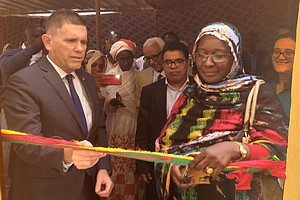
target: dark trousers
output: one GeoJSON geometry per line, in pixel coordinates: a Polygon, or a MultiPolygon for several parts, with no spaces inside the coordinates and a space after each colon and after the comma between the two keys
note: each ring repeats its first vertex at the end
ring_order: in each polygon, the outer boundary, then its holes
{"type": "MultiPolygon", "coordinates": [[[[154,178],[147,184],[146,189],[146,200],[158,200],[158,195],[156,187],[156,182],[154,178]]],[[[153,175],[152,176],[153,178],[153,175]]]]}
{"type": "Polygon", "coordinates": [[[92,178],[91,176],[86,173],[85,176],[85,177],[82,193],[80,199],[81,200],[99,200],[100,198],[95,192],[95,182],[92,178]]]}

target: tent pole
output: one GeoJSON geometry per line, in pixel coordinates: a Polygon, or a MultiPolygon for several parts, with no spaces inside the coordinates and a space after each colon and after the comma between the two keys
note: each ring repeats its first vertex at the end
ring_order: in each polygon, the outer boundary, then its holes
{"type": "MultiPolygon", "coordinates": [[[[299,142],[300,144],[300,136],[299,132],[300,128],[300,119],[299,115],[300,111],[300,94],[298,90],[300,86],[300,80],[298,77],[300,73],[300,68],[298,67],[300,64],[300,21],[299,10],[298,12],[298,20],[296,30],[296,50],[294,58],[293,72],[292,79],[292,95],[291,93],[292,98],[291,109],[290,121],[288,141],[287,159],[286,178],[284,189],[284,200],[300,200],[300,172],[299,167],[300,161],[299,157],[300,147],[299,142]]],[[[300,5],[298,0],[298,2],[298,8],[300,5]]]]}
{"type": "Polygon", "coordinates": [[[100,50],[101,52],[101,27],[100,29],[101,25],[101,21],[100,6],[100,1],[102,0],[95,0],[95,4],[96,18],[96,46],[97,50],[100,50]]]}
{"type": "Polygon", "coordinates": [[[155,15],[155,26],[156,34],[159,38],[158,26],[158,22],[157,11],[156,9],[154,13],[155,15]]]}
{"type": "MultiPolygon", "coordinates": [[[[3,151],[2,142],[2,138],[0,138],[0,200],[4,199],[2,200],[6,199],[5,196],[5,190],[4,185],[5,187],[4,171],[3,158],[3,151]]],[[[1,129],[1,123],[0,125],[0,131],[1,129]]]]}

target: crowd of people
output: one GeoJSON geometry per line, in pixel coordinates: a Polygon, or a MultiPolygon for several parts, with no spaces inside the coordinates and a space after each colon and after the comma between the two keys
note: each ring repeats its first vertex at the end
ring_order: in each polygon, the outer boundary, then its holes
{"type": "MultiPolygon", "coordinates": [[[[259,55],[270,61],[272,72],[265,76],[256,56],[257,51],[249,50],[243,57],[242,38],[236,27],[230,23],[220,22],[210,23],[201,29],[191,51],[187,43],[173,32],[167,32],[160,37],[147,38],[143,45],[143,55],[136,59],[136,43],[115,33],[107,38],[104,51],[88,49],[88,34],[86,25],[82,18],[73,11],[62,9],[53,13],[46,22],[45,27],[30,25],[25,30],[26,40],[19,49],[7,44],[0,57],[0,62],[3,90],[1,105],[1,127],[45,137],[57,137],[67,140],[74,140],[85,146],[97,146],[162,152],[171,154],[193,156],[194,160],[186,168],[204,174],[201,183],[192,182],[192,177],[185,174],[182,166],[170,164],[155,163],[107,155],[100,152],[66,148],[62,149],[24,144],[4,144],[5,170],[8,200],[69,199],[92,200],[101,199],[122,200],[189,199],[232,200],[257,199],[266,198],[267,192],[262,189],[258,178],[253,178],[252,190],[244,191],[235,191],[235,181],[227,179],[224,170],[231,162],[251,160],[266,160],[272,157],[284,162],[286,158],[287,138],[291,98],[291,81],[295,47],[295,38],[291,31],[277,36],[270,51],[266,54],[259,55]],[[250,93],[257,83],[261,84],[258,92],[253,123],[250,130],[245,131],[245,114],[250,93]]],[[[283,181],[271,176],[282,195],[283,181]]]]}

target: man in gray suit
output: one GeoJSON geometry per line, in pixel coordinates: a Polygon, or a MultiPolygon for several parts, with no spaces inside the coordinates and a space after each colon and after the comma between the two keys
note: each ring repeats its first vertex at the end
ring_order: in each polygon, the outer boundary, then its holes
{"type": "MultiPolygon", "coordinates": [[[[79,15],[72,11],[66,10],[58,10],[51,15],[46,24],[46,33],[42,37],[43,43],[49,53],[34,65],[17,72],[9,78],[4,91],[4,108],[9,129],[46,137],[56,137],[68,140],[81,141],[80,144],[88,146],[107,146],[107,139],[104,122],[104,116],[98,99],[95,81],[88,73],[81,69],[81,65],[87,45],[87,27],[79,15]]],[[[96,200],[99,196],[108,197],[114,185],[108,175],[111,168],[109,158],[105,153],[83,150],[75,150],[67,148],[59,149],[50,147],[19,144],[14,144],[11,151],[10,168],[12,180],[9,199],[19,200],[63,200],[67,199],[96,200]]]]}
{"type": "Polygon", "coordinates": [[[163,70],[162,63],[161,52],[165,44],[163,40],[161,38],[157,37],[153,37],[146,40],[143,46],[143,51],[145,63],[146,61],[150,67],[138,73],[137,72],[136,81],[136,98],[139,106],[140,96],[141,98],[141,92],[143,87],[157,81],[158,80],[165,77],[164,71],[163,70]]]}

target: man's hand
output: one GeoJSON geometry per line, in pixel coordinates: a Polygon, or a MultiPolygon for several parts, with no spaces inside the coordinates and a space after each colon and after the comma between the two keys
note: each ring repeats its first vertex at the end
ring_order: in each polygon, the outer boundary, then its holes
{"type": "Polygon", "coordinates": [[[117,108],[122,107],[126,107],[126,106],[123,101],[121,96],[117,91],[116,96],[116,98],[112,98],[110,101],[110,105],[117,108]]]}
{"type": "MultiPolygon", "coordinates": [[[[86,150],[76,149],[65,148],[64,151],[64,162],[67,163],[74,163],[74,164],[77,168],[78,169],[87,169],[93,166],[98,162],[99,158],[106,156],[106,153],[95,151],[86,150]]],[[[91,147],[93,146],[91,143],[85,140],[78,143],[80,145],[91,147]]]]}
{"type": "Polygon", "coordinates": [[[98,196],[103,197],[108,197],[110,194],[114,186],[114,185],[107,171],[108,170],[103,169],[98,171],[96,183],[95,187],[95,191],[98,196]]]}
{"type": "Polygon", "coordinates": [[[148,184],[149,182],[150,184],[150,182],[153,178],[152,179],[151,173],[146,173],[148,174],[140,174],[139,179],[143,181],[148,184]]]}

